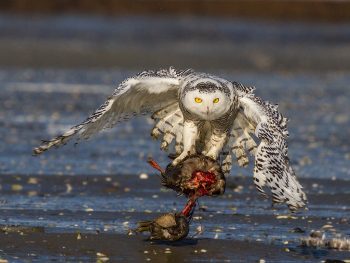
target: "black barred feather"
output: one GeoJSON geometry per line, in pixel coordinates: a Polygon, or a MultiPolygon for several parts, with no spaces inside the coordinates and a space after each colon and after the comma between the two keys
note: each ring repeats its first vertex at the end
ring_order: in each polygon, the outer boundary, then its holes
{"type": "MultiPolygon", "coordinates": [[[[84,121],[81,123],[72,127],[65,133],[45,142],[41,145],[33,150],[34,154],[38,155],[54,146],[57,147],[63,145],[73,138],[82,139],[87,139],[98,132],[106,128],[111,128],[119,122],[127,120],[131,117],[142,114],[152,113],[161,109],[169,105],[177,102],[179,85],[178,72],[172,67],[167,70],[151,71],[145,71],[134,77],[129,78],[122,82],[115,90],[112,96],[84,121]]],[[[183,73],[188,75],[188,72],[183,73]]]]}
{"type": "Polygon", "coordinates": [[[287,140],[288,135],[287,126],[287,118],[285,118],[278,111],[278,107],[255,96],[251,91],[246,89],[242,85],[237,86],[242,115],[255,127],[254,133],[261,141],[256,150],[255,159],[254,178],[254,182],[258,191],[265,195],[264,186],[268,186],[271,193],[273,202],[280,203],[285,202],[291,211],[294,211],[305,206],[307,202],[306,196],[302,189],[302,187],[298,181],[289,161],[287,140]]]}

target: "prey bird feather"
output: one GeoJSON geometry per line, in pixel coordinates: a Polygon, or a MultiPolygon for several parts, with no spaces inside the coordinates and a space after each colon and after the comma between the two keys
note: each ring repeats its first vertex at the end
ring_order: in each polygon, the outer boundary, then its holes
{"type": "Polygon", "coordinates": [[[154,71],[145,71],[122,82],[115,90],[111,97],[84,121],[58,136],[48,141],[43,141],[42,145],[34,149],[34,154],[38,155],[51,148],[63,145],[73,138],[80,139],[86,139],[106,128],[110,128],[120,122],[141,114],[150,114],[156,123],[151,132],[151,136],[157,139],[161,139],[161,149],[168,151],[174,147],[175,159],[171,162],[175,166],[192,154],[202,154],[220,162],[223,172],[228,175],[235,161],[241,167],[249,164],[249,153],[255,157],[254,182],[257,188],[262,194],[266,195],[265,188],[269,188],[274,202],[287,204],[290,210],[294,211],[305,206],[307,201],[306,196],[290,164],[288,153],[287,139],[288,135],[287,126],[287,120],[278,110],[277,106],[261,99],[254,94],[254,88],[245,86],[237,82],[230,81],[210,74],[197,72],[189,69],[181,71],[171,68],[154,71]]]}

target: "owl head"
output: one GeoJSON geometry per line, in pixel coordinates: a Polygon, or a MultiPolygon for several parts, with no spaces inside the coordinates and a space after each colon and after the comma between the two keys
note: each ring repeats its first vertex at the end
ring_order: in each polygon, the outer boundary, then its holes
{"type": "Polygon", "coordinates": [[[196,116],[198,119],[211,121],[219,118],[225,114],[230,110],[232,104],[231,93],[229,88],[218,83],[206,82],[200,82],[193,85],[189,86],[185,88],[181,99],[183,107],[192,115],[196,116]]]}

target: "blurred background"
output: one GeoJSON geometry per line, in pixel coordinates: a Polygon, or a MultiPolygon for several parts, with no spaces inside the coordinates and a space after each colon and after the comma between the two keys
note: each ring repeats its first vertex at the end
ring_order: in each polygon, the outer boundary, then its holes
{"type": "Polygon", "coordinates": [[[66,0],[38,1],[22,0],[5,0],[0,2],[1,18],[1,43],[0,65],[4,67],[16,66],[23,68],[125,68],[138,70],[171,65],[183,68],[192,67],[197,69],[260,70],[281,70],[343,70],[349,68],[349,39],[350,1],[308,0],[304,1],[252,0],[245,1],[211,0],[137,0],[133,1],[121,0],[78,0],[74,1],[66,0]]]}
{"type": "Polygon", "coordinates": [[[0,173],[7,173],[128,173],[139,173],[148,169],[143,162],[148,155],[155,155],[166,163],[166,156],[158,151],[158,144],[141,135],[148,134],[151,127],[151,121],[137,120],[125,124],[88,142],[75,147],[71,145],[36,158],[30,156],[32,148],[44,139],[54,136],[80,121],[97,108],[123,79],[142,70],[174,66],[179,69],[192,68],[196,70],[210,72],[257,88],[257,94],[265,99],[281,105],[281,110],[290,120],[290,141],[292,160],[305,164],[300,176],[330,177],[334,176],[349,177],[349,146],[348,142],[350,99],[348,86],[350,65],[350,1],[280,1],[174,0],[163,1],[143,0],[132,1],[118,0],[44,1],[14,0],[0,2],[0,102],[2,106],[0,113],[0,133],[3,142],[0,147],[0,173]],[[125,144],[134,146],[125,150],[125,144]],[[134,158],[143,161],[133,163],[134,158]]]}
{"type": "MultiPolygon", "coordinates": [[[[2,203],[2,211],[18,208],[55,210],[64,209],[80,210],[82,204],[97,211],[126,211],[135,205],[136,212],[142,212],[145,207],[157,212],[167,211],[174,200],[165,194],[164,206],[159,207],[159,202],[151,196],[159,191],[159,182],[155,178],[153,186],[137,189],[142,201],[134,199],[133,186],[128,184],[138,181],[140,173],[154,174],[145,161],[149,155],[164,165],[168,163],[167,155],[159,150],[159,142],[152,141],[149,136],[152,120],[137,118],[76,146],[72,143],[57,150],[53,149],[38,157],[31,156],[33,147],[83,120],[107,98],[122,80],[142,70],[175,67],[179,69],[191,68],[215,74],[257,88],[256,93],[264,99],[280,105],[280,111],[290,119],[290,158],[310,197],[310,215],[327,215],[329,209],[334,209],[333,214],[340,217],[349,212],[348,205],[350,201],[348,189],[326,188],[334,180],[348,181],[350,177],[350,86],[350,1],[333,0],[266,1],[252,0],[243,1],[215,0],[74,0],[1,0],[0,5],[0,171],[5,202],[2,203]],[[115,189],[111,198],[93,196],[91,188],[80,188],[81,179],[90,176],[103,179],[102,189],[115,189]],[[49,199],[50,191],[72,195],[90,193],[90,199],[49,199]],[[319,191],[325,193],[324,204],[317,203],[319,191]],[[80,178],[73,186],[71,174],[80,178]],[[32,181],[26,179],[32,176],[39,179],[32,181]],[[341,194],[334,198],[333,193],[341,194]]],[[[101,221],[81,222],[81,217],[75,220],[67,218],[59,226],[71,229],[94,229],[101,226],[101,221]]],[[[270,203],[251,199],[249,213],[267,213],[270,203]]],[[[10,214],[2,221],[27,225],[37,224],[31,216],[19,218],[10,214]]],[[[252,166],[247,169],[234,168],[231,174],[244,179],[251,185],[252,166]]],[[[241,203],[230,200],[239,212],[244,213],[248,201],[241,203]]],[[[232,213],[225,202],[214,204],[225,213],[232,213]]],[[[53,223],[43,215],[42,225],[48,226],[53,223]]],[[[112,224],[113,231],[122,231],[119,225],[112,224]]],[[[207,236],[214,235],[208,222],[207,236]]],[[[247,189],[248,193],[256,193],[254,189],[247,189]]],[[[244,233],[237,238],[245,239],[244,233]]]]}

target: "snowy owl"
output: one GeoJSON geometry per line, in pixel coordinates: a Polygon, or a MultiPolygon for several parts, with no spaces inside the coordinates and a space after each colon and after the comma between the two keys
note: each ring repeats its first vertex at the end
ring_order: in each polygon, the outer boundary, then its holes
{"type": "Polygon", "coordinates": [[[237,82],[232,82],[214,75],[187,70],[179,71],[172,68],[155,71],[145,71],[122,82],[102,105],[83,122],[73,127],[63,134],[47,141],[43,141],[42,145],[34,149],[34,154],[40,154],[52,147],[62,145],[74,137],[86,139],[105,128],[112,127],[119,122],[124,121],[135,115],[151,113],[156,123],[151,133],[152,138],[162,138],[161,149],[168,150],[169,146],[174,148],[174,166],[192,154],[201,153],[219,162],[225,175],[230,173],[234,156],[239,166],[248,166],[248,152],[255,157],[254,182],[258,190],[265,195],[264,187],[268,185],[274,202],[280,203],[285,202],[292,211],[305,206],[306,202],[306,196],[302,189],[289,162],[287,154],[288,148],[286,140],[288,136],[287,121],[278,111],[277,106],[269,103],[254,95],[254,88],[245,86],[237,82]]]}

